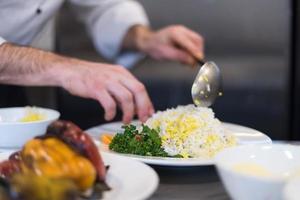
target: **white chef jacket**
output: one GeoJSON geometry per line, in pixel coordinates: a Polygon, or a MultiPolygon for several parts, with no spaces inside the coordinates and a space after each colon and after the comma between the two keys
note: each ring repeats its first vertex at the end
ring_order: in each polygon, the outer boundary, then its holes
{"type": "MultiPolygon", "coordinates": [[[[143,56],[142,55],[134,52],[126,52],[120,51],[122,41],[129,28],[136,24],[148,25],[148,20],[144,10],[138,2],[131,0],[66,0],[71,4],[80,20],[84,22],[91,37],[98,52],[108,59],[117,61],[116,62],[125,66],[130,66],[143,56]]],[[[0,0],[0,45],[6,41],[16,43],[22,45],[30,45],[33,40],[43,28],[47,21],[52,18],[62,5],[65,0],[0,0]]]]}

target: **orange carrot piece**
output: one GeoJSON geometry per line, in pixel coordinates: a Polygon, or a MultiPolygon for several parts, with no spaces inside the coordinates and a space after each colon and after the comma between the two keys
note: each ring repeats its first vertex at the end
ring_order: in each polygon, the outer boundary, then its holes
{"type": "Polygon", "coordinates": [[[102,134],[101,137],[101,142],[107,145],[109,145],[111,142],[113,138],[113,135],[111,134],[102,134]]]}

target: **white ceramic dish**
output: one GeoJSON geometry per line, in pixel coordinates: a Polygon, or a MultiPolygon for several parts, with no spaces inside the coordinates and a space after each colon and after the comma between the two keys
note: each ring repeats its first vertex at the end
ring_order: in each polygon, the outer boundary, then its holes
{"type": "MultiPolygon", "coordinates": [[[[117,122],[113,123],[110,123],[88,129],[87,131],[95,140],[100,149],[105,152],[113,154],[124,155],[122,156],[130,157],[148,164],[166,166],[196,166],[213,165],[215,160],[211,159],[189,158],[185,159],[179,158],[152,157],[146,156],[141,156],[125,154],[121,154],[113,152],[108,149],[107,145],[103,144],[99,141],[100,136],[104,133],[111,133],[113,134],[118,132],[122,132],[122,122],[117,122]]],[[[224,126],[235,135],[238,139],[238,145],[251,144],[271,144],[272,142],[270,138],[264,134],[256,130],[246,127],[238,125],[227,123],[223,123],[224,126]]],[[[134,120],[133,124],[138,124],[138,122],[134,120]]]]}
{"type": "Polygon", "coordinates": [[[286,185],[284,189],[284,194],[283,199],[286,200],[299,200],[300,198],[300,177],[297,177],[290,179],[286,185]]]}
{"type": "Polygon", "coordinates": [[[50,109],[40,108],[36,108],[39,112],[46,116],[44,120],[29,122],[19,122],[18,120],[25,116],[26,107],[16,107],[14,108],[0,108],[0,119],[1,117],[0,126],[0,148],[5,149],[14,149],[21,148],[26,142],[36,136],[44,134],[48,125],[52,122],[58,119],[60,115],[60,113],[54,110],[50,109]]]}
{"type": "Polygon", "coordinates": [[[289,176],[293,176],[300,168],[300,147],[296,146],[280,144],[275,144],[271,145],[248,145],[235,147],[226,149],[218,154],[215,159],[215,163],[219,174],[226,189],[230,195],[235,200],[264,200],[268,199],[277,200],[281,200],[284,186],[289,176]],[[264,176],[265,175],[250,174],[255,172],[254,168],[247,172],[236,171],[233,167],[240,164],[249,164],[258,166],[265,170],[271,174],[264,176]]]}
{"type": "MultiPolygon", "coordinates": [[[[148,198],[154,193],[158,186],[159,180],[158,176],[154,170],[150,167],[140,162],[134,160],[111,154],[101,153],[103,159],[105,164],[110,166],[107,176],[106,180],[108,185],[113,189],[104,193],[102,200],[143,200],[148,198]]],[[[10,153],[0,153],[0,161],[6,160],[10,153]]]]}

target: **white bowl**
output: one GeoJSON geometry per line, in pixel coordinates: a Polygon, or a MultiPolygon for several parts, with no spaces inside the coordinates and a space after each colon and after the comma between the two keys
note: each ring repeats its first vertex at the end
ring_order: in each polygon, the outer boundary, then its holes
{"type": "Polygon", "coordinates": [[[226,149],[218,154],[215,158],[215,162],[218,172],[225,187],[232,199],[239,200],[264,200],[268,199],[273,200],[281,200],[283,196],[283,189],[288,178],[298,171],[300,170],[300,147],[296,146],[279,144],[274,144],[272,145],[256,145],[240,146],[226,149]],[[234,169],[238,165],[242,166],[244,162],[244,167],[248,163],[260,167],[270,174],[265,176],[256,174],[250,174],[254,171],[247,172],[234,169]]]}
{"type": "Polygon", "coordinates": [[[299,200],[300,198],[300,177],[296,177],[294,178],[289,180],[284,189],[284,200],[299,200]]]}
{"type": "Polygon", "coordinates": [[[0,148],[11,149],[16,149],[20,148],[29,140],[39,135],[43,135],[46,131],[48,125],[59,118],[60,113],[54,110],[42,108],[35,108],[46,117],[44,119],[39,121],[29,122],[19,122],[18,120],[25,116],[25,114],[27,107],[16,107],[14,108],[0,108],[0,148]]]}

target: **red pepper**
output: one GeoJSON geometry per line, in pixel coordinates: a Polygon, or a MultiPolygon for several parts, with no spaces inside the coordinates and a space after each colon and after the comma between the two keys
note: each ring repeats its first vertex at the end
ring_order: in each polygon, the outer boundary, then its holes
{"type": "Polygon", "coordinates": [[[135,139],[140,142],[142,140],[142,136],[141,135],[137,135],[136,134],[135,139]]]}
{"type": "Polygon", "coordinates": [[[0,177],[1,177],[5,179],[9,178],[10,177],[14,174],[21,171],[21,166],[19,161],[11,160],[7,160],[0,163],[0,177]]]}

